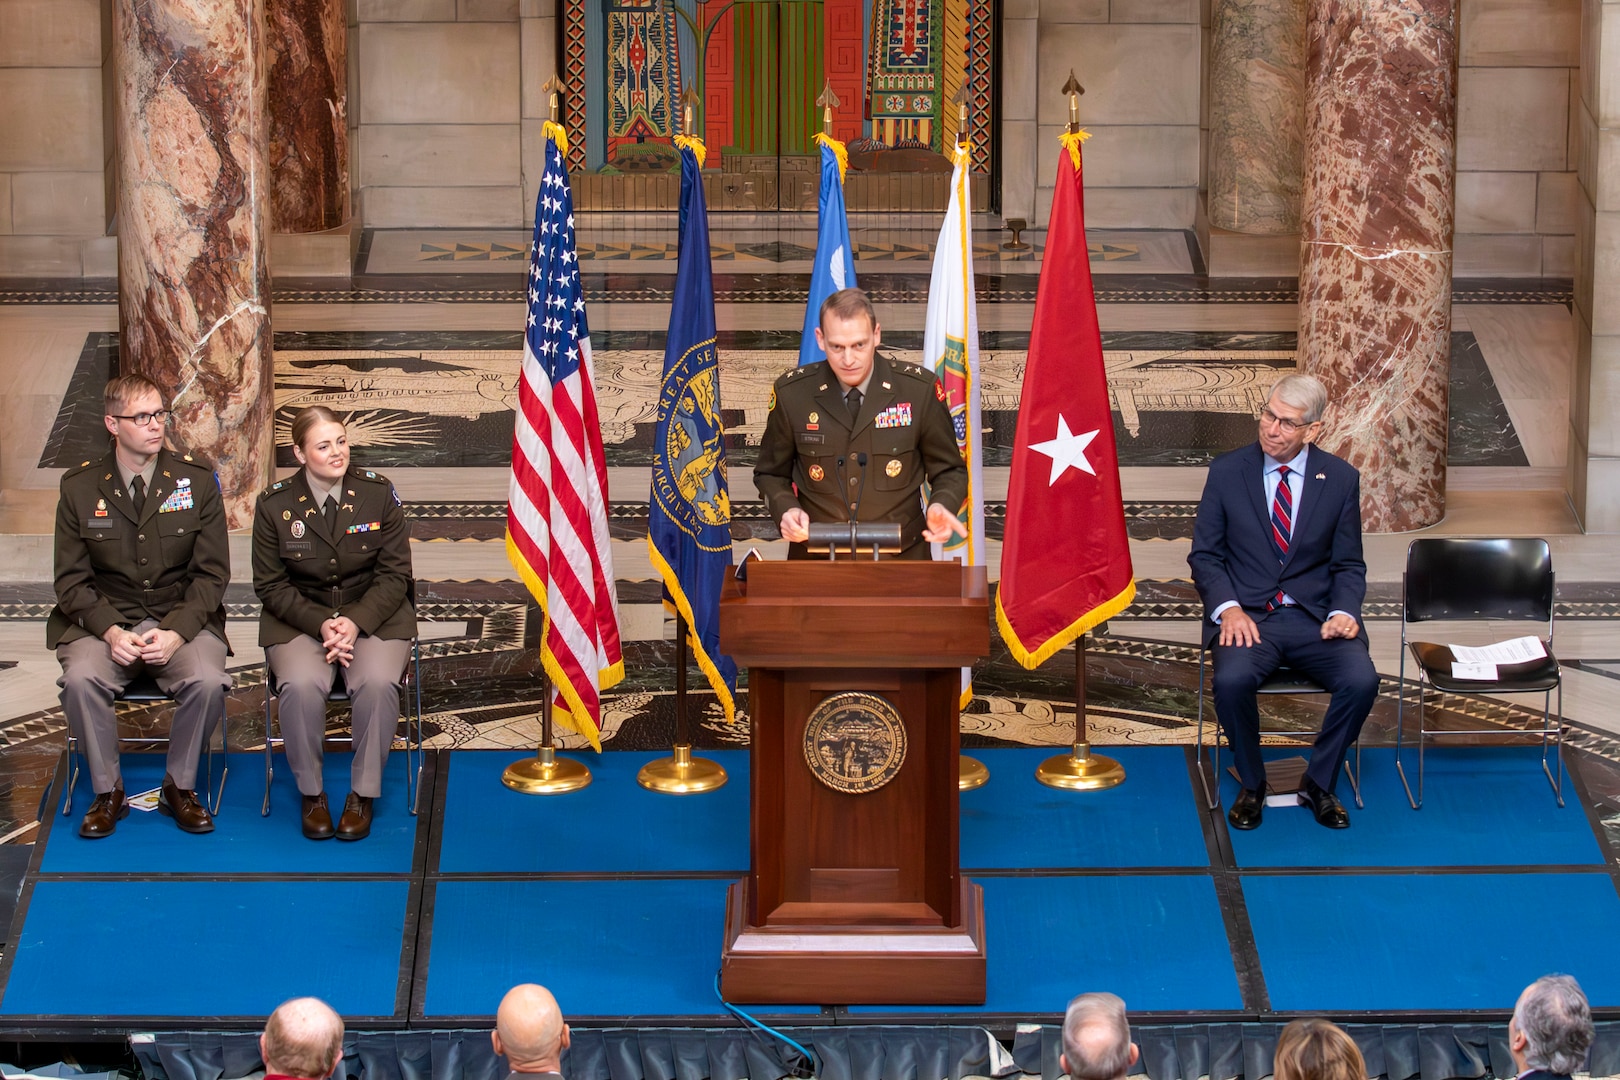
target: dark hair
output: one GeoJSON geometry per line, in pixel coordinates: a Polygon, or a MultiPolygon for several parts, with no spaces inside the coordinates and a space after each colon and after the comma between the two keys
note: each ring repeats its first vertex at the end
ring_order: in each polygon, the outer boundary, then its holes
{"type": "Polygon", "coordinates": [[[132,402],[149,393],[155,393],[167,408],[167,399],[164,391],[156,382],[146,375],[138,373],[132,373],[114,378],[106,384],[103,395],[104,415],[111,416],[117,415],[132,402]]]}
{"type": "Polygon", "coordinates": [[[313,405],[300,410],[295,416],[291,424],[291,438],[294,445],[302,449],[304,441],[312,427],[319,423],[345,423],[331,409],[320,405],[313,405]]]}
{"type": "Polygon", "coordinates": [[[1366,1067],[1362,1054],[1353,1039],[1341,1028],[1326,1019],[1307,1018],[1290,1022],[1279,1035],[1275,1051],[1273,1071],[1275,1080],[1367,1080],[1366,1067]]]}
{"type": "Polygon", "coordinates": [[[851,320],[858,314],[865,314],[870,326],[874,328],[878,325],[873,305],[863,289],[852,287],[834,292],[823,301],[819,311],[818,323],[825,332],[828,316],[832,315],[840,320],[851,320]]]}

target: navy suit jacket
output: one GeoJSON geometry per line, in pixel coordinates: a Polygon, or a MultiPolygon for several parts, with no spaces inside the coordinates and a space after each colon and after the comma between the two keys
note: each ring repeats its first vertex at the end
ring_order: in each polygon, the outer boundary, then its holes
{"type": "Polygon", "coordinates": [[[1280,589],[1317,620],[1325,623],[1331,611],[1345,611],[1360,621],[1366,581],[1359,507],[1359,472],[1347,462],[1313,445],[1308,448],[1299,507],[1287,559],[1280,563],[1270,541],[1270,510],[1265,493],[1263,452],[1257,442],[1218,457],[1211,463],[1197,514],[1193,542],[1188,561],[1205,610],[1205,644],[1213,641],[1220,629],[1207,618],[1222,604],[1234,600],[1257,621],[1264,618],[1266,605],[1280,589]]]}

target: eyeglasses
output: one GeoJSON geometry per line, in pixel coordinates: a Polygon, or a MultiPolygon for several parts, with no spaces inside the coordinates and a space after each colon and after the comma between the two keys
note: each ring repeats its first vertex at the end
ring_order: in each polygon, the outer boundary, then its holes
{"type": "Polygon", "coordinates": [[[131,421],[135,426],[146,427],[155,420],[161,425],[166,425],[174,414],[169,410],[158,410],[154,412],[143,412],[131,415],[110,414],[116,419],[131,421]]]}
{"type": "Polygon", "coordinates": [[[1260,421],[1265,424],[1277,424],[1284,432],[1292,434],[1313,425],[1317,421],[1305,422],[1279,417],[1267,406],[1262,406],[1257,414],[1260,421]]]}

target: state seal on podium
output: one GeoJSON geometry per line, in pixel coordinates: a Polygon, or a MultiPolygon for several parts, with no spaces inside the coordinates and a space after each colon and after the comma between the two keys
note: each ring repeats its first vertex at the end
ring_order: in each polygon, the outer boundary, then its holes
{"type": "Polygon", "coordinates": [[[804,735],[804,755],[810,771],[826,787],[845,794],[863,794],[880,789],[896,777],[905,759],[907,747],[905,726],[896,708],[883,697],[867,692],[847,691],[831,695],[818,704],[807,719],[804,735]]]}

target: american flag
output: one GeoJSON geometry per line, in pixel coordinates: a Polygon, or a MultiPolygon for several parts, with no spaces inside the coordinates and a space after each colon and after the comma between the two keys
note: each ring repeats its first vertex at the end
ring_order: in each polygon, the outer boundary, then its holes
{"type": "Polygon", "coordinates": [[[607,476],[593,384],[594,374],[575,244],[572,198],[564,158],[567,138],[559,125],[548,123],[544,171],[537,200],[528,289],[528,306],[508,508],[507,547],[511,561],[544,611],[542,663],[556,690],[558,704],[572,720],[558,717],[600,750],[601,692],[624,677],[607,516],[607,476]]]}

